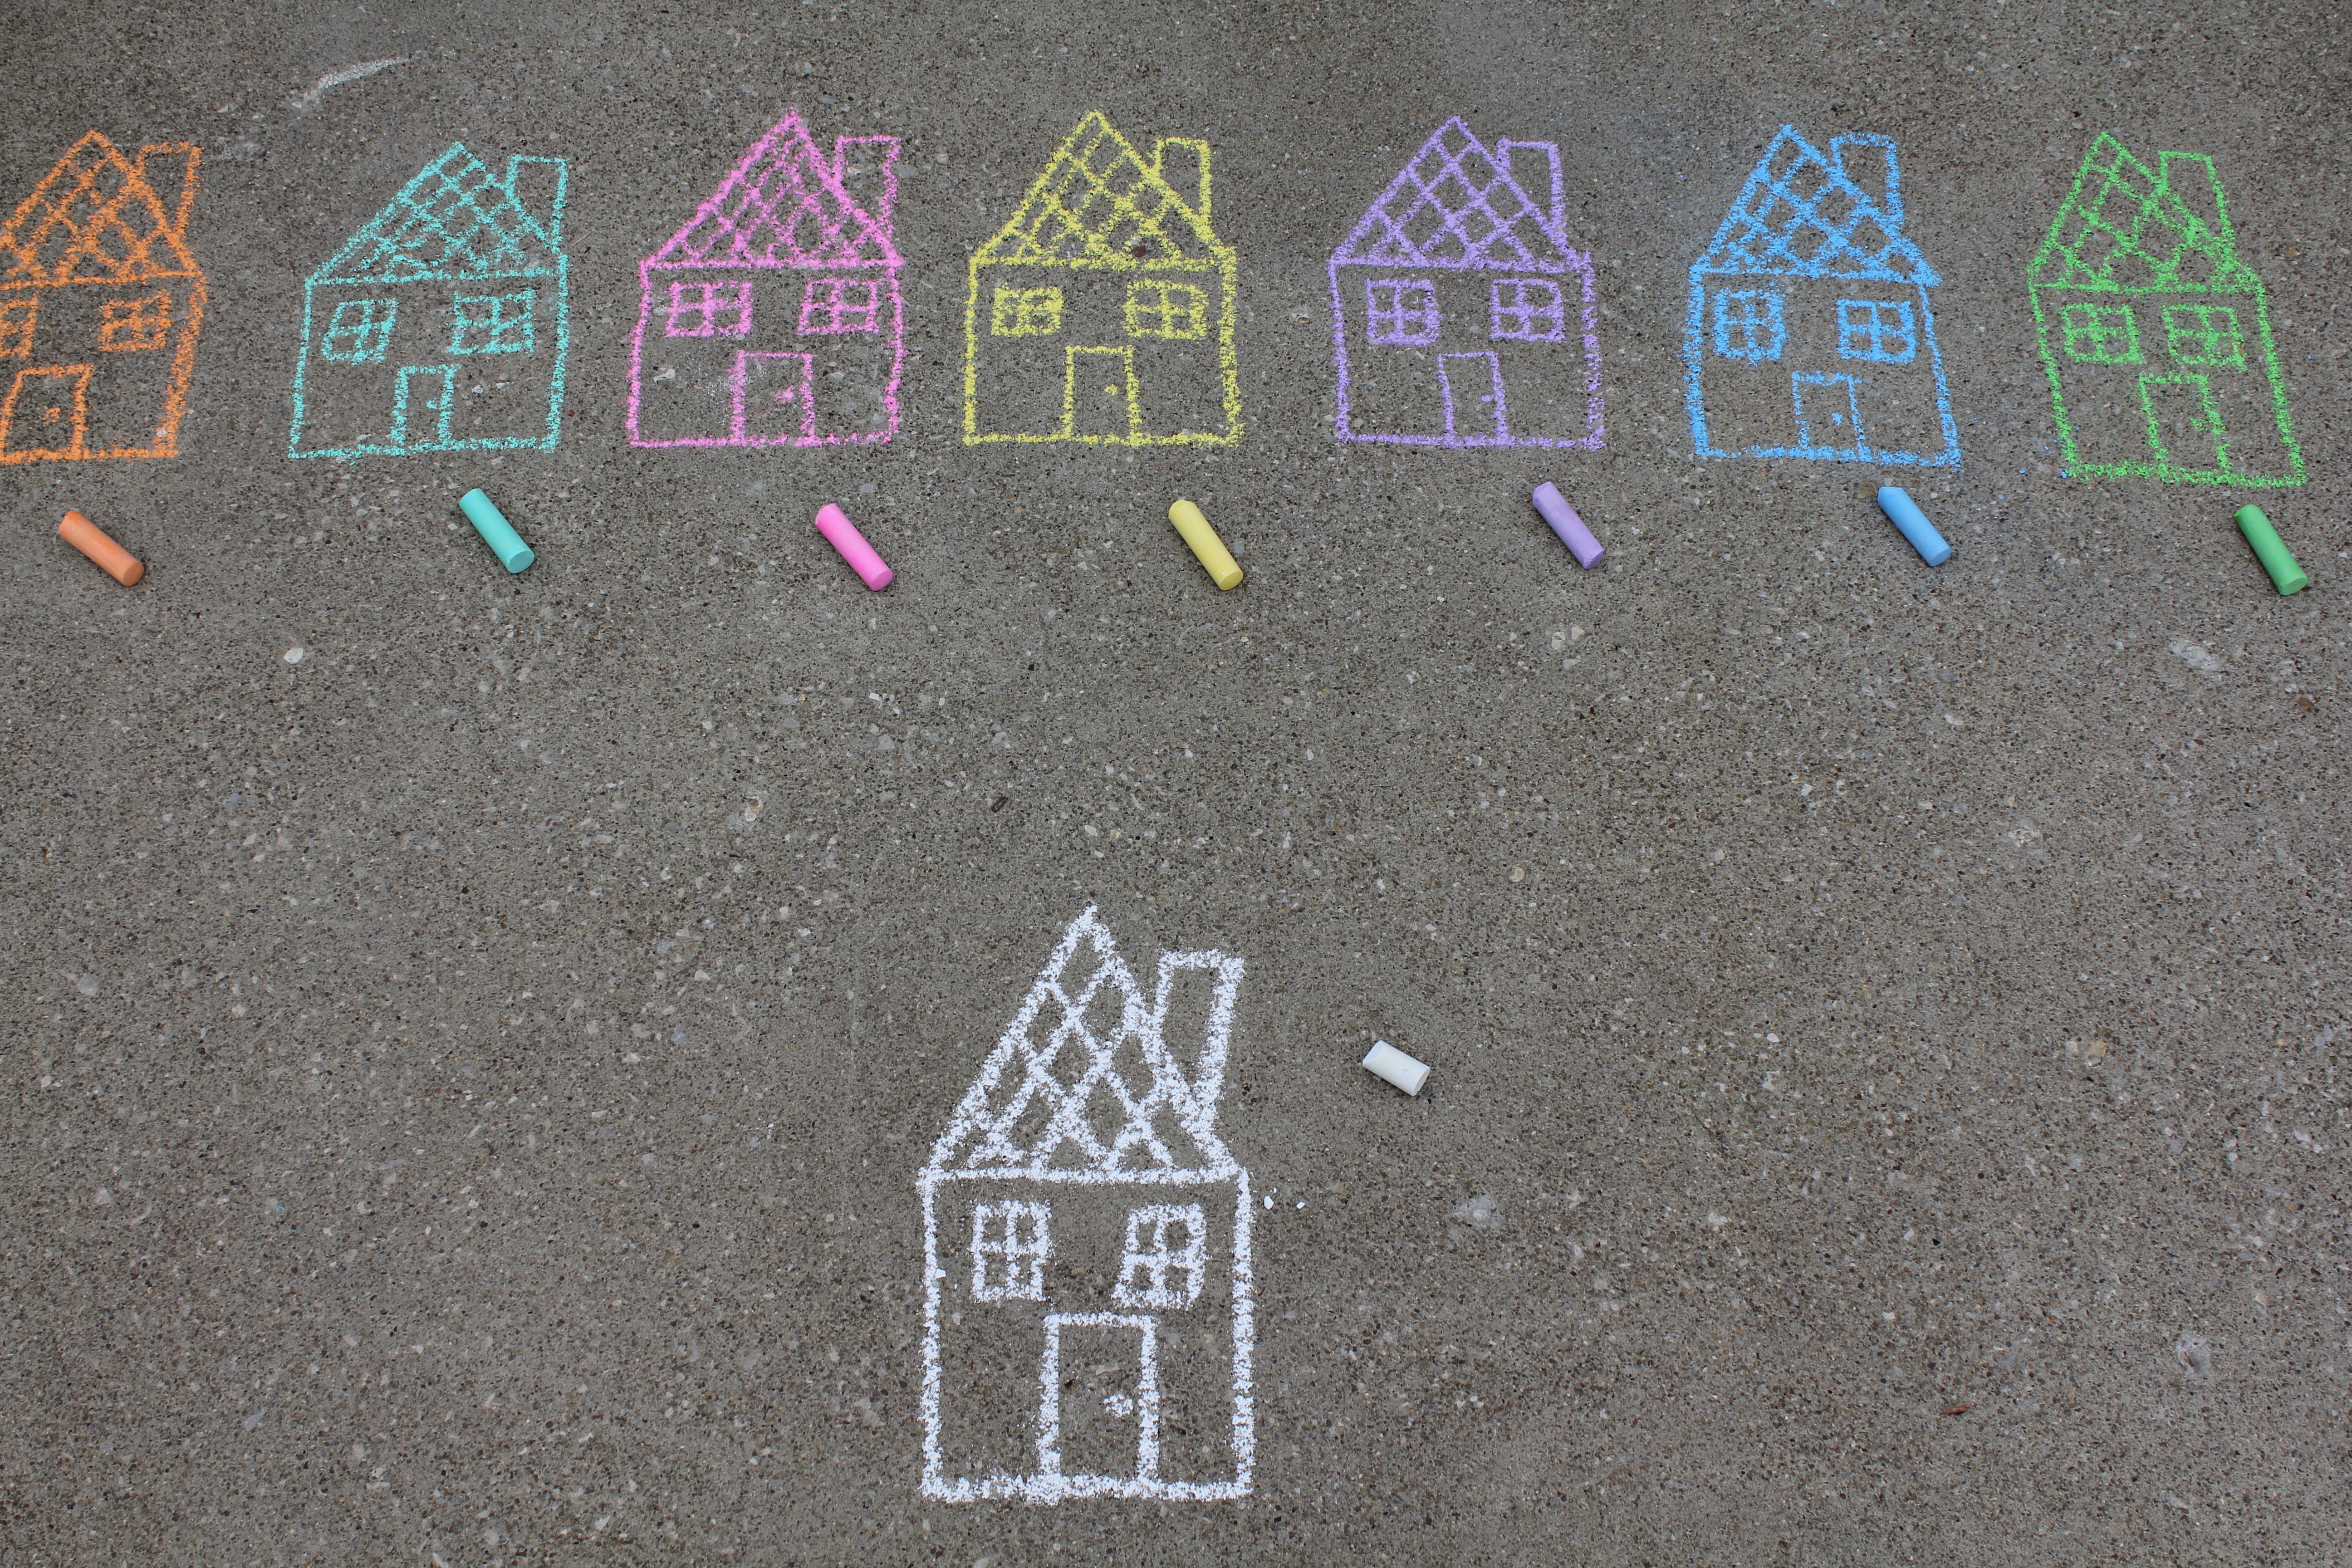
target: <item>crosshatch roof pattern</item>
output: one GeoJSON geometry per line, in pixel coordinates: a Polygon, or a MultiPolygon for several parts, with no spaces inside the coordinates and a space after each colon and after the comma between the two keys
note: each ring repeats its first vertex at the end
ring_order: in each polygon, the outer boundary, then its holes
{"type": "Polygon", "coordinates": [[[1234,989],[1238,985],[1240,961],[1212,953],[1165,955],[1157,998],[1147,998],[1091,908],[1073,921],[931,1152],[931,1173],[1087,1173],[1102,1179],[1168,1173],[1233,1174],[1239,1169],[1213,1130],[1234,989]],[[1188,1076],[1169,1050],[1160,1032],[1171,973],[1181,967],[1219,969],[1225,983],[1193,1076],[1188,1076]]]}
{"type": "Polygon", "coordinates": [[[311,281],[385,282],[552,275],[552,242],[508,188],[460,143],[456,143],[423,169],[312,278],[311,281]]]}
{"type": "Polygon", "coordinates": [[[841,169],[818,149],[797,110],[792,110],[754,146],[693,216],[654,258],[656,265],[729,265],[804,268],[899,263],[889,226],[864,209],[847,192],[841,169]]]}
{"type": "MultiPolygon", "coordinates": [[[[162,278],[199,276],[197,266],[152,185],[108,138],[94,130],[78,141],[16,208],[0,235],[0,285],[104,281],[132,282],[162,278]]],[[[193,150],[174,144],[150,152],[193,153],[193,150]]]]}
{"type": "Polygon", "coordinates": [[[1401,172],[1335,253],[1335,262],[1462,268],[1475,268],[1561,271],[1569,268],[1570,239],[1553,212],[1517,183],[1498,157],[1476,139],[1463,121],[1453,117],[1436,132],[1401,172]]]}
{"type": "Polygon", "coordinates": [[[2204,156],[2183,153],[2163,154],[2161,174],[2153,173],[2109,132],[2097,136],[2078,172],[2077,179],[2030,268],[2031,279],[2043,286],[2097,290],[2233,290],[2256,287],[2255,276],[2236,255],[2218,177],[2204,156]],[[2187,204],[2172,186],[2176,173],[2205,184],[2214,207],[2212,223],[2187,204]]]}
{"type": "Polygon", "coordinates": [[[1915,245],[1904,236],[1895,142],[1884,136],[1856,135],[1835,139],[1827,156],[1790,126],[1784,126],[1766,151],[1695,271],[1701,274],[1756,274],[1895,279],[1929,287],[1941,281],[1915,245]],[[1888,189],[1883,197],[1867,191],[1843,168],[1843,150],[1852,145],[1884,149],[1888,189]]]}
{"type": "Polygon", "coordinates": [[[1129,268],[1209,259],[1221,248],[1204,216],[1187,204],[1155,164],[1147,163],[1100,112],[1090,112],[1061,144],[1013,216],[976,255],[975,263],[1090,265],[1129,268]]]}

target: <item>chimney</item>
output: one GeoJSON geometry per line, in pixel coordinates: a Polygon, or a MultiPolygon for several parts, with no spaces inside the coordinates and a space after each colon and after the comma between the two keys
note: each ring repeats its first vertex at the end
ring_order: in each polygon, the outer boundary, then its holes
{"type": "Polygon", "coordinates": [[[1885,214],[1888,223],[1898,227],[1902,220],[1895,145],[1892,139],[1875,134],[1857,134],[1836,138],[1831,144],[1831,159],[1837,171],[1857,186],[1885,214]]]}
{"type": "Polygon", "coordinates": [[[1496,143],[1496,151],[1511,178],[1546,216],[1549,229],[1564,234],[1564,190],[1561,160],[1558,146],[1551,142],[1502,141],[1496,143]]]}
{"type": "Polygon", "coordinates": [[[1210,149],[1207,142],[1170,137],[1156,143],[1154,150],[1154,168],[1192,210],[1204,226],[1211,219],[1210,149]]]}
{"type": "Polygon", "coordinates": [[[561,224],[567,178],[566,165],[562,159],[520,156],[509,158],[504,183],[514,201],[541,228],[553,250],[562,249],[561,224]]]}
{"type": "Polygon", "coordinates": [[[2160,177],[2164,188],[2197,217],[2226,251],[2234,251],[2234,240],[2227,219],[2221,184],[2209,156],[2190,153],[2168,152],[2159,154],[2160,177]]]}
{"type": "Polygon", "coordinates": [[[844,137],[836,140],[834,162],[835,174],[853,201],[876,220],[886,235],[890,231],[897,191],[895,163],[901,147],[898,138],[889,136],[844,137]]]}
{"type": "Polygon", "coordinates": [[[166,231],[175,238],[184,239],[184,230],[197,187],[195,172],[201,154],[199,147],[190,142],[149,144],[140,149],[136,163],[137,174],[154,194],[160,205],[166,231]]]}

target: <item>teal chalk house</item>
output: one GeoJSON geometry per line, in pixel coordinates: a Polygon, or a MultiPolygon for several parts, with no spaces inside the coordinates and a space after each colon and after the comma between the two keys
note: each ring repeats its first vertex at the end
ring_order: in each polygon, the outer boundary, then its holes
{"type": "Polygon", "coordinates": [[[561,159],[516,156],[498,176],[459,143],[430,163],[306,282],[301,357],[294,387],[290,456],[352,457],[431,451],[553,449],[559,438],[567,337],[568,275],[562,227],[568,165],[561,159]]]}
{"type": "Polygon", "coordinates": [[[2222,186],[2210,158],[2191,153],[2164,152],[2152,171],[2112,135],[2097,136],[2028,272],[2032,300],[2068,472],[2078,477],[2137,477],[2249,487],[2288,487],[2304,482],[2304,463],[2292,428],[2285,384],[2273,342],[2263,281],[2238,251],[2222,186]]]}

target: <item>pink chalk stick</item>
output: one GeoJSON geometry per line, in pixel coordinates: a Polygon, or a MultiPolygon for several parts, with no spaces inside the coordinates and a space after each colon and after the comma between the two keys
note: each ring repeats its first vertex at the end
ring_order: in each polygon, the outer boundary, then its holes
{"type": "Polygon", "coordinates": [[[880,591],[893,581],[893,572],[836,504],[827,503],[820,509],[814,519],[815,526],[855,570],[870,590],[880,591]]]}
{"type": "Polygon", "coordinates": [[[1537,488],[1532,498],[1535,508],[1583,568],[1591,569],[1601,559],[1604,549],[1553,483],[1547,481],[1537,488]]]}

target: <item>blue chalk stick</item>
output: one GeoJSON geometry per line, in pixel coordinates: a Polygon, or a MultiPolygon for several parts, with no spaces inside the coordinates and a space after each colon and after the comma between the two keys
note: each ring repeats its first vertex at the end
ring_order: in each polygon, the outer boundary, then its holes
{"type": "Polygon", "coordinates": [[[1951,557],[1951,548],[1908,495],[1900,487],[1885,486],[1877,489],[1876,500],[1882,510],[1930,566],[1939,566],[1951,557]]]}
{"type": "Polygon", "coordinates": [[[510,574],[519,574],[533,563],[534,553],[482,490],[477,488],[462,497],[459,504],[464,514],[510,574]]]}

